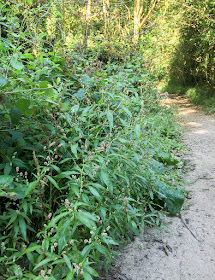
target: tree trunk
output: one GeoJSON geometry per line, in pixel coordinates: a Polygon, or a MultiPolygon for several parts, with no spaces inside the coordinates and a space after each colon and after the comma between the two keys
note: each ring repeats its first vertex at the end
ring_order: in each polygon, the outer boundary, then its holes
{"type": "Polygon", "coordinates": [[[142,3],[142,1],[140,0],[135,0],[134,5],[134,28],[133,43],[136,44],[137,44],[139,37],[140,24],[141,14],[143,10],[142,3]]]}
{"type": "Polygon", "coordinates": [[[83,48],[85,49],[87,48],[88,38],[90,34],[90,29],[91,13],[91,0],[88,0],[87,5],[86,20],[86,25],[84,38],[83,43],[83,48]]]}
{"type": "Polygon", "coordinates": [[[104,32],[105,38],[109,40],[109,3],[110,5],[109,0],[103,0],[103,7],[104,23],[104,28],[105,26],[104,32]]]}

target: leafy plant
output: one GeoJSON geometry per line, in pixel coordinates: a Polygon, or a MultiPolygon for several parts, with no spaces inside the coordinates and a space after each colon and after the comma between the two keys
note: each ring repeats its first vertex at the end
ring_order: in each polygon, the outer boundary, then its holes
{"type": "MultiPolygon", "coordinates": [[[[162,212],[174,214],[180,211],[183,201],[183,194],[178,185],[182,175],[177,169],[181,163],[171,154],[180,148],[178,127],[173,121],[173,113],[160,103],[159,93],[153,88],[155,77],[142,67],[142,56],[128,56],[123,60],[113,60],[104,64],[98,59],[97,52],[88,52],[86,56],[75,53],[69,54],[60,50],[59,45],[54,52],[39,46],[33,49],[26,33],[16,33],[29,49],[13,40],[18,36],[10,34],[0,45],[1,64],[0,81],[1,106],[0,121],[0,196],[0,220],[1,260],[0,273],[4,279],[92,279],[98,277],[100,268],[107,269],[116,253],[114,248],[120,244],[124,238],[143,233],[146,225],[162,224],[162,212]]],[[[25,5],[32,5],[31,1],[25,5]]]]}

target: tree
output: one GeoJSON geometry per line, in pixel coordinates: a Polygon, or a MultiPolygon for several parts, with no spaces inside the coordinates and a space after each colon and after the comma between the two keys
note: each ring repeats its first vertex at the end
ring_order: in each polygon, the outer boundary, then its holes
{"type": "Polygon", "coordinates": [[[148,3],[146,2],[148,1],[140,0],[135,0],[134,3],[134,32],[133,41],[136,45],[137,44],[139,37],[140,30],[147,21],[151,15],[152,13],[159,4],[162,1],[160,0],[153,0],[148,3]]]}

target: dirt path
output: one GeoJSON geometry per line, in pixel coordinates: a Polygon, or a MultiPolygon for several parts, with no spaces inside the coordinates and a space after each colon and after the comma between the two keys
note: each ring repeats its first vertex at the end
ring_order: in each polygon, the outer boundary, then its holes
{"type": "Polygon", "coordinates": [[[181,214],[186,224],[194,234],[198,240],[197,241],[178,217],[170,218],[166,218],[166,224],[169,228],[164,229],[159,235],[152,230],[148,230],[143,238],[135,238],[135,241],[127,246],[122,254],[120,259],[117,264],[120,268],[121,276],[114,279],[149,280],[215,280],[215,118],[207,115],[191,106],[185,98],[175,97],[173,100],[169,99],[169,103],[178,103],[179,107],[179,111],[184,117],[184,126],[187,128],[185,134],[185,142],[189,150],[186,160],[192,163],[193,169],[187,175],[187,179],[190,184],[187,188],[190,192],[191,199],[186,202],[184,209],[181,214]]]}

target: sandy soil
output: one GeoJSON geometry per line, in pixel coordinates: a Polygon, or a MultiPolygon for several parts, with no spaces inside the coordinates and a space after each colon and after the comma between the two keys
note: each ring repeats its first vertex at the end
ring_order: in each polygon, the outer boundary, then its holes
{"type": "Polygon", "coordinates": [[[215,118],[204,113],[189,104],[185,98],[175,96],[167,100],[168,103],[175,103],[179,105],[179,113],[183,115],[183,124],[186,128],[184,139],[188,148],[188,152],[185,159],[192,168],[187,174],[187,180],[191,185],[185,188],[190,191],[189,195],[190,199],[186,201],[184,208],[181,214],[185,223],[178,217],[166,218],[165,223],[167,227],[163,229],[161,233],[156,233],[153,229],[148,229],[142,238],[135,237],[135,241],[126,246],[121,254],[120,259],[116,262],[111,279],[132,280],[215,280],[215,118]],[[192,231],[192,235],[188,228],[192,231]]]}

